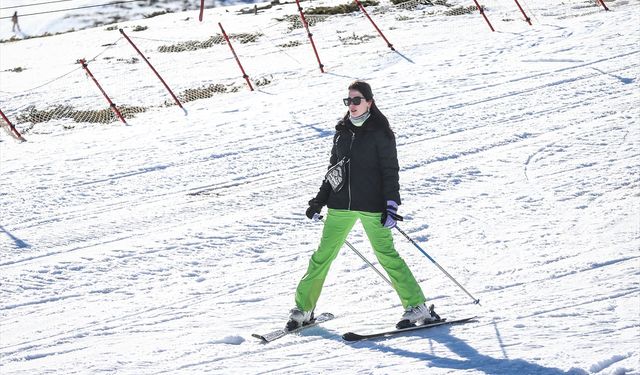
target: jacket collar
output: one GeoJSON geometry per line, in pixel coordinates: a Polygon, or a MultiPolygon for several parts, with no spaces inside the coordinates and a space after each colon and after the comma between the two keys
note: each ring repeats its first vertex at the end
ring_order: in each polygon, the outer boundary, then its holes
{"type": "Polygon", "coordinates": [[[354,126],[349,119],[341,119],[337,124],[335,128],[339,131],[342,130],[348,130],[352,132],[358,133],[362,131],[371,131],[376,129],[374,124],[375,120],[373,116],[370,116],[364,123],[362,126],[358,127],[354,126]]]}

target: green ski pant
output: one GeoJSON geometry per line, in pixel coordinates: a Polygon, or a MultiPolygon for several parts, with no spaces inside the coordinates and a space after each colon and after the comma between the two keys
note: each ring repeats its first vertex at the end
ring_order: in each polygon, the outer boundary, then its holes
{"type": "Polygon", "coordinates": [[[314,310],[320,295],[326,277],[332,262],[337,256],[350,231],[359,218],[380,264],[386,271],[394,288],[399,296],[403,307],[414,306],[424,303],[426,300],[420,287],[409,268],[394,248],[391,230],[381,224],[381,213],[370,213],[370,212],[329,209],[325,222],[321,240],[319,246],[310,259],[307,271],[297,286],[295,299],[297,307],[304,311],[314,310]]]}

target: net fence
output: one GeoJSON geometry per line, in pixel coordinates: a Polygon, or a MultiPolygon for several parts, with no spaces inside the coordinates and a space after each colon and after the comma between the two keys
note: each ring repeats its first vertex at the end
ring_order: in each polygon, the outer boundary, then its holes
{"type": "MultiPolygon", "coordinates": [[[[70,67],[68,72],[44,82],[36,87],[25,87],[19,74],[2,75],[3,84],[15,90],[10,92],[4,91],[0,92],[0,97],[3,111],[21,133],[38,132],[47,132],[46,128],[37,126],[44,123],[55,126],[61,126],[65,128],[72,128],[77,123],[107,123],[117,120],[109,105],[97,90],[93,81],[86,73],[80,64],[75,67],[70,67]]],[[[44,69],[29,69],[30,74],[46,77],[48,72],[44,69]]]]}

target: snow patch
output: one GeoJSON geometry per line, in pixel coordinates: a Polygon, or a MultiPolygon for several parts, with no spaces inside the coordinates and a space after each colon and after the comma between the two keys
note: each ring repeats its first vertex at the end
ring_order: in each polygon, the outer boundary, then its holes
{"type": "Polygon", "coordinates": [[[238,345],[242,344],[245,340],[243,337],[239,336],[227,336],[219,340],[215,340],[209,341],[209,344],[221,344],[238,345]]]}
{"type": "Polygon", "coordinates": [[[626,359],[630,357],[633,353],[628,353],[624,355],[615,355],[611,357],[608,359],[602,360],[595,364],[590,367],[589,369],[592,373],[596,373],[601,371],[615,363],[626,359]]]}

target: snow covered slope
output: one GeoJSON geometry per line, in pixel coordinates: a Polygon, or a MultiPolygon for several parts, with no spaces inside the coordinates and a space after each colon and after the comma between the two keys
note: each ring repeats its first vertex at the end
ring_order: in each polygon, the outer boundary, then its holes
{"type": "MultiPolygon", "coordinates": [[[[215,32],[219,20],[229,29],[264,31],[264,43],[236,47],[250,77],[269,71],[271,83],[253,92],[245,89],[186,103],[188,117],[174,107],[155,108],[120,124],[40,123],[25,134],[28,142],[20,144],[0,133],[0,373],[237,374],[405,374],[640,374],[640,51],[639,2],[607,1],[612,11],[551,3],[535,6],[530,27],[514,12],[512,21],[493,20],[498,32],[492,33],[479,15],[429,16],[428,10],[370,13],[400,53],[390,51],[362,15],[332,17],[311,27],[327,73],[320,73],[309,44],[265,54],[270,41],[281,37],[268,26],[297,11],[291,3],[252,15],[239,15],[236,8],[207,10],[203,25],[179,13],[121,24],[147,26],[141,38],[201,40],[215,32]],[[395,292],[346,247],[334,263],[317,310],[335,313],[336,320],[264,346],[250,335],[284,326],[295,288],[320,237],[321,225],[305,218],[306,202],[316,193],[328,162],[333,126],[346,110],[341,102],[349,83],[358,77],[370,81],[378,104],[397,134],[405,231],[483,303],[477,306],[404,238],[396,234],[396,245],[440,314],[450,318],[480,315],[477,323],[433,329],[376,341],[348,344],[340,338],[346,330],[365,333],[392,327],[403,312],[395,292]],[[358,44],[341,44],[338,37],[346,29],[373,36],[358,44]]],[[[70,71],[76,58],[91,56],[102,43],[117,38],[117,32],[102,27],[53,37],[0,44],[0,110],[23,100],[46,104],[23,90],[70,71]],[[5,72],[18,66],[27,68],[21,72],[5,72]]],[[[207,49],[186,57],[177,54],[168,76],[204,81],[223,67],[206,63],[207,49]]],[[[361,227],[357,224],[348,240],[373,262],[375,258],[361,227]]],[[[75,89],[47,93],[61,102],[75,89]]],[[[218,56],[236,69],[227,49],[218,49],[218,56]]]]}

